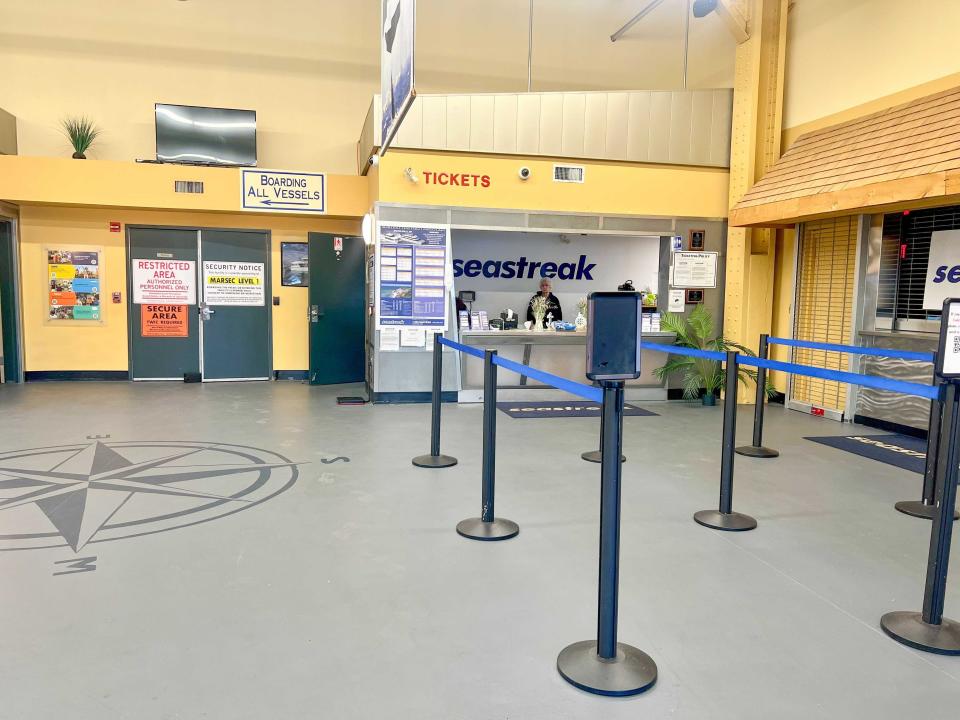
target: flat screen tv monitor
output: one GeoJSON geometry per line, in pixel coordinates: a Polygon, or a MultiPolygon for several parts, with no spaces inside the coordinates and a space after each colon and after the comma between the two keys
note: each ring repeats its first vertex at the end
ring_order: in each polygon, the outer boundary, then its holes
{"type": "Polygon", "coordinates": [[[156,153],[158,162],[212,165],[241,166],[255,166],[257,161],[256,144],[256,112],[251,110],[226,109],[163,104],[157,103],[155,107],[156,129],[156,153]]]}

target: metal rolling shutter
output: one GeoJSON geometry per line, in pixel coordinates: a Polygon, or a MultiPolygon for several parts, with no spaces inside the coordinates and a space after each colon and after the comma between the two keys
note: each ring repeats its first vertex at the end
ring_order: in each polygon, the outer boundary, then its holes
{"type": "MultiPolygon", "coordinates": [[[[856,216],[804,223],[798,253],[797,285],[794,336],[797,340],[845,344],[850,342],[852,322],[858,223],[856,216]]],[[[813,407],[843,412],[846,398],[846,386],[836,382],[801,376],[792,376],[791,401],[813,407]]],[[[793,362],[835,370],[847,370],[847,359],[844,353],[793,348],[793,362]]]]}

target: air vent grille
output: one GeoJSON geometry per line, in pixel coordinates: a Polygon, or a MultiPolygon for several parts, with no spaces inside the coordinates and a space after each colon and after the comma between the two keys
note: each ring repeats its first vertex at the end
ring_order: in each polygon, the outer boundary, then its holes
{"type": "Polygon", "coordinates": [[[584,183],[584,167],[571,165],[554,165],[553,174],[553,178],[555,182],[584,183]]]}
{"type": "Polygon", "coordinates": [[[203,181],[195,181],[175,180],[175,192],[179,193],[204,194],[204,185],[203,181]]]}

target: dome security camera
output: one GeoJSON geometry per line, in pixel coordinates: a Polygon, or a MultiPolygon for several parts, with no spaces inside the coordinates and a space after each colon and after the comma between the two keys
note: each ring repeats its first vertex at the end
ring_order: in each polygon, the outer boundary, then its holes
{"type": "Polygon", "coordinates": [[[529,167],[523,166],[518,171],[519,178],[524,181],[528,180],[531,175],[531,171],[529,167]]]}

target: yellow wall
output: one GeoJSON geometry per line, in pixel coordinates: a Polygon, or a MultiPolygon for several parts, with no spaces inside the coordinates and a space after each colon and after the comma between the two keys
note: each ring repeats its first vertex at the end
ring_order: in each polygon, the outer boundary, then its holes
{"type": "Polygon", "coordinates": [[[128,370],[126,251],[125,232],[109,233],[109,222],[116,221],[126,224],[264,229],[272,232],[272,293],[280,298],[280,306],[273,308],[273,362],[275,370],[304,370],[308,368],[307,324],[307,292],[304,288],[282,287],[280,280],[280,242],[305,242],[309,231],[360,234],[360,220],[209,213],[36,206],[24,205],[20,212],[21,268],[25,371],[72,370],[128,370]],[[47,294],[46,259],[43,252],[46,247],[61,247],[69,249],[99,248],[103,250],[101,290],[103,323],[50,323],[46,322],[47,294]],[[122,292],[123,303],[114,305],[110,298],[112,292],[122,292]]]}
{"type": "Polygon", "coordinates": [[[381,160],[379,168],[379,202],[530,210],[547,210],[559,212],[725,218],[727,213],[728,171],[721,169],[611,162],[563,162],[586,166],[583,184],[554,182],[552,178],[554,160],[477,154],[467,155],[391,150],[381,160]],[[424,172],[464,173],[490,176],[490,187],[458,187],[428,184],[424,172]],[[528,166],[533,173],[526,182],[519,178],[518,171],[521,166],[528,166]],[[409,166],[419,178],[418,184],[410,182],[403,171],[409,166]]]}
{"type": "Polygon", "coordinates": [[[783,127],[791,128],[960,71],[960,53],[956,53],[956,32],[960,24],[960,4],[954,0],[926,0],[911,2],[900,0],[797,0],[791,4],[788,25],[787,61],[783,127]]]}
{"type": "MultiPolygon", "coordinates": [[[[122,162],[15,156],[0,156],[0,200],[34,204],[85,205],[238,213],[241,205],[241,171],[237,168],[216,168],[122,162]],[[175,193],[174,180],[203,181],[204,194],[175,193]]],[[[327,174],[327,212],[328,216],[361,217],[369,207],[369,183],[364,177],[327,174]]],[[[287,215],[255,212],[246,212],[252,216],[283,217],[287,215]]]]}

